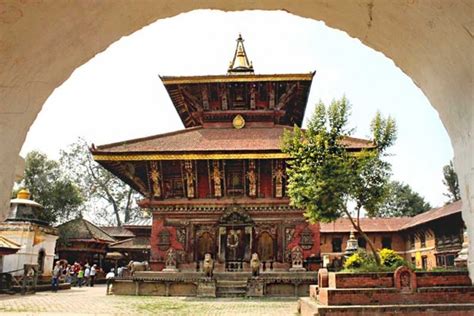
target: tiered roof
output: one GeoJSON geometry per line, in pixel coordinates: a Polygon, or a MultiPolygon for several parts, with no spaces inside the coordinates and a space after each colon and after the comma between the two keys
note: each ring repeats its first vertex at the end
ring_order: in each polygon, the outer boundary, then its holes
{"type": "Polygon", "coordinates": [[[64,235],[67,237],[68,241],[74,241],[97,242],[103,242],[107,243],[111,242],[115,242],[116,240],[106,232],[97,226],[86,220],[82,218],[78,218],[60,225],[57,227],[60,232],[64,232],[64,235]]]}

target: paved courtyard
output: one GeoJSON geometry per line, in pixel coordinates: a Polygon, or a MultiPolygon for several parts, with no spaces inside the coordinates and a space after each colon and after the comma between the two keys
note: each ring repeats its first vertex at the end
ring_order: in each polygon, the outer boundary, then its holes
{"type": "Polygon", "coordinates": [[[4,295],[0,296],[0,314],[19,315],[35,315],[39,314],[70,315],[172,315],[250,315],[255,316],[259,315],[286,316],[296,315],[297,299],[247,299],[243,298],[229,299],[225,298],[213,299],[204,299],[177,297],[165,297],[105,296],[105,285],[98,285],[93,288],[74,288],[56,293],[42,292],[33,295],[21,296],[17,295],[13,296],[4,295]]]}

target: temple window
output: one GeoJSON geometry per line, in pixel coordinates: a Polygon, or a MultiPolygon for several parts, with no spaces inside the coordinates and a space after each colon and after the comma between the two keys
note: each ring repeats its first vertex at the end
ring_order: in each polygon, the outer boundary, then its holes
{"type": "Polygon", "coordinates": [[[358,247],[361,248],[366,249],[366,242],[365,238],[361,237],[358,237],[358,247]]]}
{"type": "Polygon", "coordinates": [[[237,160],[231,160],[226,162],[226,190],[228,195],[234,196],[239,195],[243,195],[244,191],[243,165],[243,161],[237,160]]]}
{"type": "Polygon", "coordinates": [[[426,239],[425,234],[423,231],[420,235],[420,241],[421,245],[419,245],[423,248],[426,247],[426,239]]]}
{"type": "Polygon", "coordinates": [[[181,164],[177,161],[164,161],[163,164],[163,193],[165,198],[171,198],[184,197],[185,195],[184,189],[183,176],[181,168],[181,164]]]}
{"type": "Polygon", "coordinates": [[[342,252],[342,239],[340,238],[333,238],[332,241],[332,252],[342,252]]]}
{"type": "Polygon", "coordinates": [[[392,249],[392,238],[390,237],[382,237],[382,248],[391,249],[392,249]]]}
{"type": "Polygon", "coordinates": [[[415,238],[414,234],[411,234],[409,238],[410,238],[410,249],[414,249],[415,247],[415,238]]]}
{"type": "Polygon", "coordinates": [[[258,86],[258,95],[259,101],[267,101],[268,99],[268,94],[267,83],[259,83],[258,86]]]}

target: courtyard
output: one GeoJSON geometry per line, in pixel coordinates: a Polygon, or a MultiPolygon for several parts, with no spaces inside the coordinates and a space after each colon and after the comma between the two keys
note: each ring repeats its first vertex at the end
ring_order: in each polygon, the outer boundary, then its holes
{"type": "Polygon", "coordinates": [[[48,292],[39,292],[33,295],[22,296],[18,295],[14,296],[4,295],[0,296],[0,314],[25,315],[49,314],[64,315],[146,315],[150,314],[159,315],[274,315],[297,315],[297,298],[248,299],[242,298],[232,298],[204,299],[179,297],[123,296],[105,295],[105,285],[98,285],[92,288],[86,287],[60,291],[56,293],[48,292]]]}

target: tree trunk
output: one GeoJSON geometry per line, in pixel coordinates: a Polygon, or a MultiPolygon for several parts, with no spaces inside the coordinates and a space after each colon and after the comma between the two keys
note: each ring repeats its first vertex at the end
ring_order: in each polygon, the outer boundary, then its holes
{"type": "Polygon", "coordinates": [[[373,255],[377,265],[380,266],[381,264],[380,258],[378,254],[375,246],[366,233],[362,231],[360,227],[360,223],[359,214],[360,208],[357,213],[358,215],[357,220],[357,224],[354,220],[350,214],[347,210],[344,211],[348,217],[356,231],[366,240],[373,255]]]}

